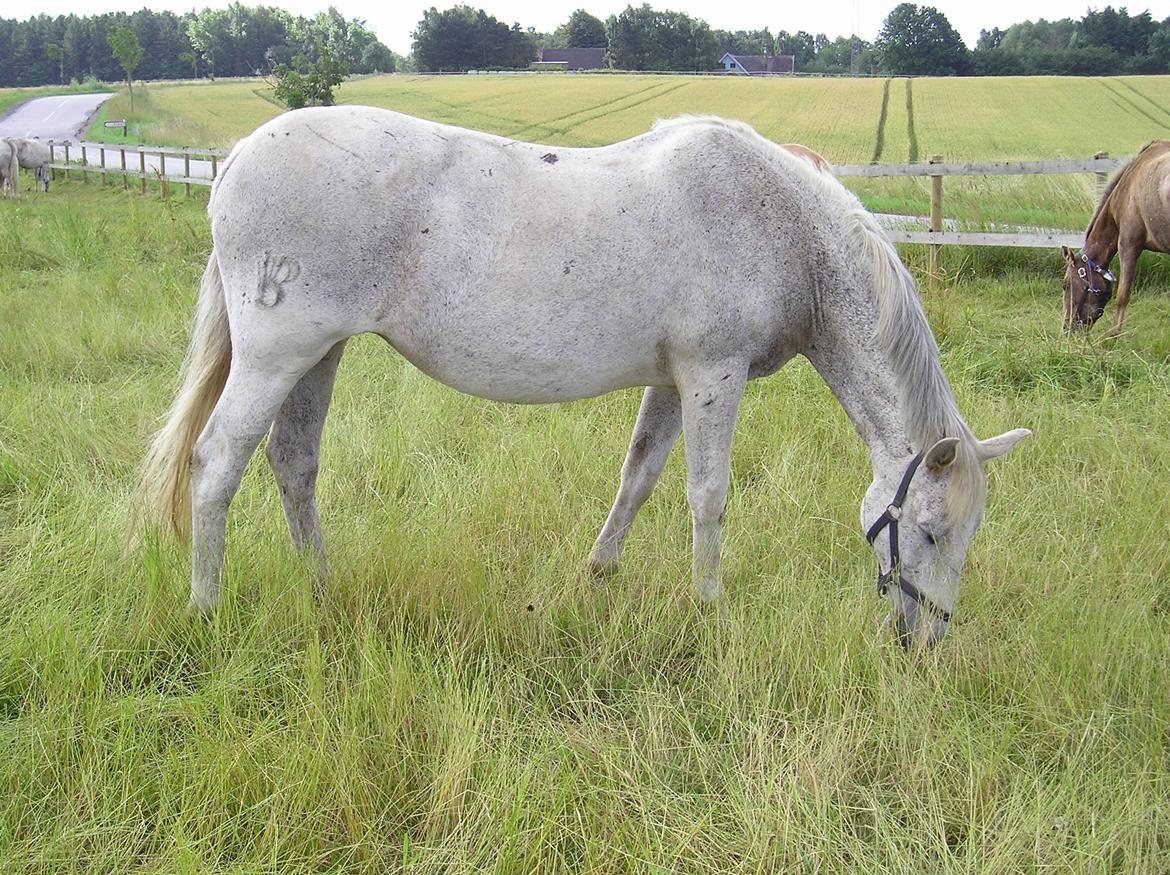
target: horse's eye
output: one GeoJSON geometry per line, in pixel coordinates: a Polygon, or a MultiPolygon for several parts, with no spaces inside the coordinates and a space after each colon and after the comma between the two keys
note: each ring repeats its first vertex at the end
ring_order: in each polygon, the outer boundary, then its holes
{"type": "Polygon", "coordinates": [[[923,526],[919,528],[927,542],[932,546],[937,545],[937,540],[934,531],[930,528],[923,526]]]}

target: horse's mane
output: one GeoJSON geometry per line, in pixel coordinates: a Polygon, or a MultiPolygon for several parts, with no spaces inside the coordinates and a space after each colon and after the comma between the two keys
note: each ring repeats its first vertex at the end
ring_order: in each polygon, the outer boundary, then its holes
{"type": "Polygon", "coordinates": [[[986,481],[977,439],[962,417],[939,359],[939,350],[916,291],[913,279],[899,258],[894,247],[871,214],[855,201],[847,214],[847,227],[872,267],[878,313],[877,339],[893,370],[903,423],[914,446],[923,451],[945,436],[959,438],[958,454],[952,468],[947,500],[948,515],[955,520],[966,519],[984,505],[986,494],[986,481]]]}
{"type": "Polygon", "coordinates": [[[1144,146],[1135,157],[1128,162],[1110,179],[1086,229],[1086,238],[1092,230],[1111,195],[1123,177],[1137,164],[1140,157],[1158,141],[1151,141],[1144,146]]]}
{"type": "Polygon", "coordinates": [[[747,124],[710,117],[685,116],[655,123],[654,131],[690,124],[708,124],[738,132],[762,151],[781,158],[825,199],[841,209],[843,229],[865,264],[870,266],[878,314],[877,341],[892,367],[903,422],[910,440],[917,449],[925,450],[944,437],[958,437],[960,446],[952,470],[947,500],[948,512],[952,519],[965,519],[982,507],[986,496],[986,482],[977,440],[960,413],[939,359],[939,351],[918,296],[912,276],[902,263],[892,243],[872,216],[834,176],[818,171],[809,161],[797,156],[759,134],[747,124]]]}

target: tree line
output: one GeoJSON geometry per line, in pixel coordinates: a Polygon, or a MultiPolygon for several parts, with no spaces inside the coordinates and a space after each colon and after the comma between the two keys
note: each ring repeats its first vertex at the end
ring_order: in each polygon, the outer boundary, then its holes
{"type": "Polygon", "coordinates": [[[266,74],[279,64],[296,69],[317,64],[323,49],[352,73],[393,72],[402,62],[358,19],[347,20],[332,7],[310,19],[275,8],[234,3],[227,8],[186,13],[154,12],[144,9],[131,14],[111,13],[89,16],[39,16],[23,21],[0,18],[0,87],[79,83],[89,79],[112,82],[123,77],[123,68],[111,50],[110,35],[124,28],[134,35],[143,51],[133,74],[140,79],[169,79],[266,74]]]}
{"type": "Polygon", "coordinates": [[[133,73],[140,80],[251,75],[280,71],[311,91],[349,73],[525,68],[545,48],[584,47],[605,48],[605,65],[613,69],[706,71],[715,69],[723,53],[793,55],[797,72],[905,75],[1107,75],[1170,72],[1170,18],[1156,23],[1148,11],[1133,16],[1124,8],[1089,9],[1082,17],[1033,21],[982,31],[976,47],[970,51],[945,16],[934,7],[903,3],[891,10],[875,40],[763,29],[730,31],[713,29],[704,20],[642,3],[602,20],[580,8],[550,34],[502,22],[484,10],[465,5],[427,9],[413,33],[412,55],[405,59],[392,53],[359,19],[347,20],[332,7],[310,19],[270,7],[247,7],[237,2],[224,9],[178,14],[145,10],[89,16],[37,16],[28,20],[0,19],[0,86],[27,86],[122,78],[122,69],[109,44],[110,34],[124,28],[134,34],[143,51],[133,73]]]}
{"type": "Polygon", "coordinates": [[[608,68],[646,71],[715,69],[723,54],[792,54],[797,71],[812,73],[868,73],[894,75],[1107,75],[1170,72],[1170,18],[1156,23],[1148,11],[1133,16],[1124,8],[1089,9],[1081,18],[1033,21],[982,31],[976,47],[970,51],[944,14],[934,7],[902,2],[891,11],[873,43],[853,35],[830,40],[826,35],[770,29],[729,31],[713,29],[704,21],[679,12],[656,9],[643,2],[603,21],[580,9],[550,35],[505,25],[483,11],[460,5],[441,12],[431,7],[415,30],[412,61],[423,71],[510,68],[523,66],[543,48],[605,47],[608,68]],[[474,55],[464,51],[469,44],[480,48],[474,55]],[[507,41],[491,36],[508,32],[507,41]]]}

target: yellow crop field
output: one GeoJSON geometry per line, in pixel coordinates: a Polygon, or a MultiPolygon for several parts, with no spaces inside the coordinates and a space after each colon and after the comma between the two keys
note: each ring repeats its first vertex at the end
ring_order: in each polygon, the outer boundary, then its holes
{"type": "MultiPolygon", "coordinates": [[[[1148,140],[1170,134],[1170,76],[1098,78],[1042,77],[892,79],[840,79],[630,75],[500,75],[473,76],[374,76],[348,81],[336,91],[339,102],[373,105],[498,134],[559,145],[602,145],[644,132],[657,119],[685,113],[707,113],[741,119],[774,140],[805,142],[836,163],[864,163],[874,158],[884,91],[889,90],[880,161],[893,164],[938,153],[955,160],[1033,159],[1088,156],[1098,151],[1130,155],[1148,140]]],[[[262,79],[153,85],[135,92],[149,96],[137,112],[152,114],[140,131],[145,139],[165,145],[228,145],[280,111],[262,79]]],[[[110,112],[128,112],[128,105],[118,104],[110,112]]]]}
{"type": "MultiPolygon", "coordinates": [[[[936,153],[948,160],[1019,160],[1090,156],[1101,150],[1116,156],[1132,155],[1148,140],[1170,135],[1170,76],[1098,78],[1051,77],[868,79],[767,78],[652,75],[495,74],[435,76],[375,76],[349,80],[336,91],[339,102],[377,106],[514,138],[563,146],[598,146],[643,133],[658,119],[684,114],[713,114],[745,121],[776,142],[804,142],[835,163],[901,163],[927,160],[936,153]]],[[[155,85],[137,90],[134,114],[122,94],[107,106],[107,113],[133,119],[132,140],[169,145],[227,146],[279,112],[263,79],[155,85]]],[[[945,214],[974,226],[1007,222],[1079,229],[1093,209],[1095,190],[1092,176],[975,178],[947,182],[945,214]]],[[[921,179],[845,180],[872,209],[922,214],[928,206],[927,187],[921,179]]],[[[100,129],[101,115],[90,135],[116,141],[116,133],[100,129]]]]}
{"type": "Polygon", "coordinates": [[[953,160],[1027,159],[1087,157],[1100,150],[1117,155],[1131,155],[1149,140],[1170,135],[1170,77],[1090,78],[1064,77],[936,78],[914,80],[916,130],[923,154],[940,153],[953,160]]]}
{"type": "Polygon", "coordinates": [[[102,107],[88,133],[89,139],[107,142],[126,142],[162,145],[228,148],[236,141],[283,111],[282,107],[269,97],[270,90],[263,79],[238,79],[234,80],[156,83],[135,88],[133,111],[128,95],[124,89],[102,107]],[[130,136],[123,140],[118,129],[103,129],[102,122],[108,118],[127,118],[131,125],[130,136]]]}
{"type": "Polygon", "coordinates": [[[373,77],[346,84],[338,93],[339,102],[374,105],[522,139],[571,146],[603,145],[646,131],[655,120],[685,113],[712,114],[744,120],[774,140],[805,142],[839,163],[869,160],[881,103],[881,80],[765,79],[709,77],[604,75],[558,76],[373,77]]]}

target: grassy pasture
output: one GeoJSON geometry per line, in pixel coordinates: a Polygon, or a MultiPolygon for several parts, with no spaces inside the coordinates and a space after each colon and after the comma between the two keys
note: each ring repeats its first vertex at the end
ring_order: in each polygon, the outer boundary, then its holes
{"type": "Polygon", "coordinates": [[[1170,870],[1170,506],[1170,302],[1164,268],[1147,270],[1120,343],[1058,337],[1053,278],[948,249],[951,286],[925,297],[947,368],[967,418],[983,436],[1026,424],[1037,436],[992,469],[989,514],[971,551],[956,626],[937,652],[910,658],[875,631],[882,614],[856,512],[869,475],[863,446],[826,388],[803,362],[748,388],[737,433],[725,543],[728,596],[722,617],[700,611],[687,598],[689,524],[679,450],[637,521],[621,572],[597,590],[582,563],[610,502],[638,401],[636,391],[555,407],[511,407],[460,396],[421,376],[377,340],[357,338],[344,359],[325,440],[320,495],[336,575],[316,588],[290,548],[272,482],[259,453],[232,508],[225,603],[211,625],[185,618],[187,556],[165,539],[126,554],[121,544],[136,464],[171,394],[209,241],[202,197],[166,201],[62,181],[50,195],[0,204],[0,692],[0,870],[16,872],[772,872],[1157,872],[1170,870]]]}
{"type": "MultiPolygon", "coordinates": [[[[599,146],[644,132],[657,119],[685,113],[711,113],[744,120],[777,142],[804,142],[836,163],[924,161],[936,153],[949,160],[1017,160],[1089,156],[1098,151],[1130,156],[1149,140],[1170,134],[1170,76],[1107,78],[1040,77],[975,79],[767,79],[627,75],[463,76],[429,77],[403,75],[364,77],[347,82],[337,91],[340,102],[374,105],[501,135],[562,146],[599,146]],[[1087,113],[1109,122],[1088,128],[1081,122],[1087,113]]],[[[137,119],[130,139],[168,145],[228,146],[278,112],[262,80],[155,85],[140,89],[139,108],[131,115],[124,94],[107,105],[108,116],[137,119]]],[[[1092,176],[950,179],[946,186],[945,213],[972,228],[1009,223],[1080,229],[1094,206],[1095,188],[1092,176]]],[[[929,213],[928,183],[922,179],[849,180],[870,208],[919,215],[929,213]]],[[[117,143],[120,132],[101,129],[102,115],[89,135],[117,143]]]]}

